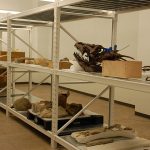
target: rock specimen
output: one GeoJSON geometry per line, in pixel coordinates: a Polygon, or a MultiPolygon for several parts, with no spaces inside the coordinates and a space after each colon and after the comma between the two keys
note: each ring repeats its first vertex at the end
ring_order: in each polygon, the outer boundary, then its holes
{"type": "Polygon", "coordinates": [[[130,59],[134,59],[132,57],[120,54],[119,51],[115,45],[114,51],[113,49],[112,51],[112,47],[108,48],[104,48],[102,45],[90,44],[81,42],[77,42],[75,45],[76,49],[80,52],[79,53],[75,52],[74,55],[74,56],[79,64],[84,70],[84,71],[89,72],[102,72],[102,61],[105,60],[114,60],[112,61],[119,60],[126,60],[126,58],[130,59]]]}
{"type": "MultiPolygon", "coordinates": [[[[39,113],[39,116],[43,118],[51,118],[52,116],[52,110],[50,107],[49,109],[45,109],[39,113]]],[[[59,118],[62,117],[68,116],[68,114],[65,109],[61,106],[59,106],[58,109],[58,116],[59,118]]]]}
{"type": "Polygon", "coordinates": [[[68,115],[72,115],[72,116],[76,114],[82,109],[82,105],[81,104],[71,103],[72,104],[67,104],[66,107],[66,111],[70,114],[68,115]]]}
{"type": "Polygon", "coordinates": [[[131,138],[135,138],[136,135],[134,130],[130,128],[122,127],[122,126],[117,124],[117,125],[112,126],[108,128],[109,127],[105,127],[94,129],[89,130],[85,131],[75,132],[71,134],[71,138],[72,136],[77,142],[82,143],[87,143],[95,140],[102,139],[113,138],[118,137],[131,138]]]}
{"type": "Polygon", "coordinates": [[[39,101],[41,102],[33,103],[32,106],[32,110],[35,114],[36,113],[43,111],[45,109],[53,108],[52,107],[52,102],[50,101],[39,101]]]}
{"type": "Polygon", "coordinates": [[[22,98],[18,99],[13,103],[13,107],[18,111],[28,111],[26,110],[31,109],[31,105],[32,106],[30,102],[27,98],[22,98]]]}

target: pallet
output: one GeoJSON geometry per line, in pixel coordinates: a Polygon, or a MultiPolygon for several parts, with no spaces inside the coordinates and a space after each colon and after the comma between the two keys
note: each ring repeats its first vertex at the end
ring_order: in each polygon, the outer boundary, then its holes
{"type": "MultiPolygon", "coordinates": [[[[99,127],[103,125],[103,120],[104,120],[102,115],[96,114],[89,114],[90,115],[86,115],[88,114],[80,116],[76,119],[63,131],[58,135],[67,135],[72,133],[72,132],[85,130],[93,128],[99,127]]],[[[28,119],[33,121],[37,124],[41,126],[46,130],[51,130],[51,125],[52,119],[50,118],[43,118],[39,117],[36,113],[32,112],[32,110],[29,110],[27,114],[27,117],[28,119]]],[[[66,122],[70,120],[72,116],[68,116],[70,117],[66,117],[60,118],[58,120],[58,129],[63,126],[66,122]]]]}

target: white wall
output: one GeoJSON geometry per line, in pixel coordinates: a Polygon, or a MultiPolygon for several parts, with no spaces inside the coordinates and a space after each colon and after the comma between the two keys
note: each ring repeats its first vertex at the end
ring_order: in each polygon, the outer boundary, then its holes
{"type": "Polygon", "coordinates": [[[37,1],[35,0],[0,0],[0,9],[3,9],[17,11],[22,11],[33,8],[33,2],[37,1]]]}
{"type": "Polygon", "coordinates": [[[121,53],[124,54],[134,57],[136,60],[137,58],[137,51],[138,43],[137,45],[138,41],[138,32],[139,16],[139,12],[134,12],[130,13],[120,14],[118,17],[118,30],[117,39],[118,49],[121,49],[126,46],[129,45],[129,47],[123,50],[121,53]]]}
{"type": "MultiPolygon", "coordinates": [[[[146,65],[150,65],[150,43],[149,39],[150,31],[150,19],[149,21],[150,15],[150,10],[144,10],[140,12],[139,17],[139,21],[138,44],[138,48],[137,53],[138,59],[142,61],[144,67],[145,64],[146,65]]],[[[142,113],[149,114],[150,116],[150,94],[146,93],[147,94],[141,93],[137,93],[136,99],[137,97],[137,103],[136,103],[137,105],[136,110],[140,111],[138,112],[144,112],[142,113]]]]}
{"type": "MultiPolygon", "coordinates": [[[[44,57],[49,59],[51,60],[52,43],[52,28],[50,27],[38,27],[37,30],[38,31],[37,33],[38,39],[37,38],[38,43],[37,41],[38,46],[37,44],[38,48],[37,46],[38,51],[40,51],[40,52],[44,57]]],[[[39,57],[38,55],[37,57],[39,57]]]]}
{"type": "MultiPolygon", "coordinates": [[[[96,18],[92,19],[87,19],[79,21],[75,21],[67,23],[64,23],[63,25],[77,40],[82,42],[94,44],[98,44],[102,45],[106,47],[110,47],[111,45],[110,40],[111,42],[111,20],[105,19],[99,19],[96,18]],[[104,29],[105,26],[105,31],[104,29]]],[[[74,46],[75,42],[65,33],[61,29],[60,48],[60,58],[68,56],[70,59],[74,59],[73,54],[74,51],[77,51],[74,46]]]]}
{"type": "Polygon", "coordinates": [[[143,61],[143,65],[150,65],[150,44],[149,40],[150,32],[150,19],[149,21],[150,15],[150,10],[143,10],[145,11],[141,11],[139,15],[139,29],[138,44],[138,52],[137,50],[138,59],[143,61]]]}

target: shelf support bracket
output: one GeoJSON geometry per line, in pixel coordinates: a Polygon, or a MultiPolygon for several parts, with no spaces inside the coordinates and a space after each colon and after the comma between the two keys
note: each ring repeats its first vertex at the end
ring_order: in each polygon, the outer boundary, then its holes
{"type": "MultiPolygon", "coordinates": [[[[0,39],[2,39],[2,31],[0,31],[0,39]]],[[[2,43],[0,43],[0,51],[2,51],[2,43]]]]}
{"type": "Polygon", "coordinates": [[[68,35],[76,42],[80,42],[71,34],[60,24],[60,28],[68,35]]]}
{"type": "Polygon", "coordinates": [[[7,46],[8,46],[8,44],[0,38],[0,42],[7,46]]]}
{"type": "MultiPolygon", "coordinates": [[[[56,139],[54,135],[56,135],[57,134],[58,124],[58,93],[59,80],[59,76],[57,74],[56,76],[56,71],[54,71],[54,73],[52,75],[52,135],[53,135],[51,139],[51,146],[53,150],[57,149],[57,144],[56,139]]],[[[60,7],[58,7],[59,3],[59,0],[55,0],[54,6],[55,4],[54,11],[54,16],[53,33],[53,37],[52,54],[53,66],[55,69],[59,69],[59,54],[60,38],[60,7]]]]}
{"type": "Polygon", "coordinates": [[[31,89],[25,94],[24,93],[24,97],[23,95],[20,99],[25,97],[26,96],[30,94],[28,93],[30,93],[38,87],[46,80],[52,75],[49,75],[45,78],[39,83],[34,87],[31,89]]]}
{"type": "Polygon", "coordinates": [[[7,86],[5,87],[4,88],[0,90],[0,93],[7,89],[7,86]]]}
{"type": "Polygon", "coordinates": [[[25,41],[19,36],[13,32],[11,32],[14,36],[26,45],[33,51],[41,57],[44,58],[46,58],[42,55],[36,50],[25,41]]]}

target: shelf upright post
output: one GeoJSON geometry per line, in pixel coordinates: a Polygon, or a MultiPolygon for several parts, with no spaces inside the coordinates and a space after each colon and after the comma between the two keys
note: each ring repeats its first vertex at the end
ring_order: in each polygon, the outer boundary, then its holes
{"type": "MultiPolygon", "coordinates": [[[[33,72],[29,71],[29,80],[28,91],[30,91],[32,88],[32,73],[33,72]]],[[[29,30],[29,45],[31,45],[31,30],[29,30]]],[[[29,48],[29,58],[33,57],[32,56],[32,51],[30,47],[29,48]]],[[[31,101],[31,97],[32,99],[31,94],[30,92],[29,92],[28,96],[30,103],[31,101]]]]}
{"type": "Polygon", "coordinates": [[[115,46],[117,43],[117,27],[118,15],[116,12],[114,16],[112,19],[112,30],[111,43],[112,48],[114,51],[115,46]]]}
{"type": "Polygon", "coordinates": [[[53,45],[54,33],[54,22],[52,25],[52,42],[51,40],[52,44],[51,47],[52,51],[51,56],[51,60],[53,60],[53,45]]]}
{"type": "Polygon", "coordinates": [[[55,140],[55,135],[57,135],[58,125],[58,91],[59,81],[59,77],[60,76],[56,75],[56,69],[59,69],[59,48],[60,32],[60,7],[58,7],[59,3],[59,0],[57,0],[55,1],[54,12],[54,21],[53,38],[53,50],[52,54],[53,54],[52,58],[54,71],[53,70],[52,79],[52,135],[53,135],[51,139],[51,145],[52,149],[57,149],[57,144],[55,140]]]}
{"type": "MultiPolygon", "coordinates": [[[[2,33],[3,33],[1,29],[0,31],[0,39],[2,39],[2,33]]],[[[0,42],[0,51],[2,51],[2,42],[0,42]]]]}
{"type": "MultiPolygon", "coordinates": [[[[52,42],[51,49],[51,59],[53,62],[53,42],[54,34],[53,36],[54,32],[54,21],[52,24],[52,37],[51,41],[52,39],[51,44],[52,42]]],[[[52,86],[51,89],[51,95],[50,99],[52,100],[52,86]]],[[[52,75],[51,78],[51,85],[53,81],[52,80],[52,75]]]]}
{"type": "Polygon", "coordinates": [[[7,69],[7,101],[6,114],[7,118],[9,115],[9,107],[11,103],[11,69],[10,65],[11,61],[11,21],[8,16],[7,21],[7,60],[8,64],[7,69]]]}
{"type": "MultiPolygon", "coordinates": [[[[15,37],[12,33],[11,35],[11,47],[14,52],[15,49],[15,37]]],[[[14,29],[12,31],[14,34],[16,30],[14,29]]]]}
{"type": "Polygon", "coordinates": [[[114,86],[110,86],[109,91],[109,112],[108,125],[109,127],[113,125],[114,123],[114,99],[115,87],[114,86]]]}
{"type": "MultiPolygon", "coordinates": [[[[109,115],[108,126],[109,126],[113,125],[114,121],[114,91],[115,93],[114,88],[114,86],[110,86],[109,95],[109,115]]],[[[112,19],[112,29],[111,44],[112,48],[114,51],[117,44],[117,27],[118,15],[115,11],[115,14],[113,18],[112,19]]]]}
{"type": "MultiPolygon", "coordinates": [[[[11,35],[11,46],[12,50],[15,50],[15,37],[12,33],[11,35]]],[[[12,76],[12,81],[16,80],[15,79],[15,68],[11,68],[12,72],[11,74],[12,76]]],[[[15,95],[15,82],[10,83],[12,84],[12,95],[15,95]]],[[[12,102],[14,102],[15,98],[16,97],[12,97],[12,102]]],[[[11,31],[14,33],[15,31],[16,30],[11,31]]]]}

